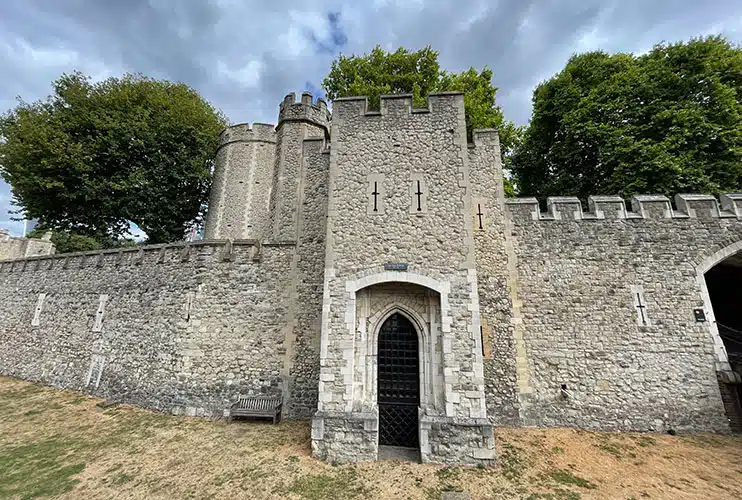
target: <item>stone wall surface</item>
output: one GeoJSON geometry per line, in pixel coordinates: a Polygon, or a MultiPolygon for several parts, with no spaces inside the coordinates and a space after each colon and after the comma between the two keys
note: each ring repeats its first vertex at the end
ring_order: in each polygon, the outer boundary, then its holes
{"type": "Polygon", "coordinates": [[[495,442],[493,428],[490,421],[486,419],[469,419],[459,422],[429,416],[421,415],[420,420],[420,432],[421,440],[420,449],[423,462],[429,462],[453,465],[464,464],[484,466],[490,465],[494,454],[495,442]]]}
{"type": "Polygon", "coordinates": [[[325,414],[319,411],[312,422],[312,452],[314,457],[334,463],[350,463],[377,459],[378,454],[378,413],[374,412],[364,413],[358,412],[352,413],[331,413],[325,414]]]}
{"type": "Polygon", "coordinates": [[[310,418],[317,409],[319,373],[319,356],[325,249],[329,164],[329,151],[323,137],[303,142],[302,193],[298,201],[297,249],[292,265],[291,299],[292,303],[285,344],[287,349],[285,366],[291,397],[289,416],[293,418],[310,418]]]}
{"type": "Polygon", "coordinates": [[[220,416],[224,408],[240,394],[281,394],[284,339],[279,327],[285,323],[288,273],[294,251],[293,245],[258,245],[254,243],[208,242],[191,246],[148,247],[120,252],[73,254],[0,263],[0,373],[60,387],[71,388],[165,412],[220,416]]]}
{"type": "Polygon", "coordinates": [[[485,385],[488,417],[497,425],[517,425],[519,421],[518,405],[517,366],[518,354],[515,345],[515,327],[512,314],[513,301],[510,294],[518,287],[510,272],[508,250],[512,247],[506,238],[507,226],[504,211],[504,191],[499,140],[496,130],[474,130],[473,135],[474,144],[469,149],[473,201],[471,216],[473,220],[481,327],[483,346],[485,385]]]}
{"type": "Polygon", "coordinates": [[[251,128],[249,124],[240,124],[225,129],[220,136],[220,145],[216,156],[214,173],[205,228],[205,238],[210,239],[259,239],[263,237],[269,225],[269,208],[276,152],[276,131],[272,125],[255,123],[251,128]]]}
{"type": "Polygon", "coordinates": [[[20,258],[44,255],[49,255],[55,253],[55,247],[48,237],[38,238],[11,237],[6,229],[0,229],[0,261],[5,260],[20,259],[20,258]]]}
{"type": "Polygon", "coordinates": [[[540,215],[536,199],[514,200],[507,203],[512,225],[508,238],[513,241],[523,345],[527,354],[527,373],[531,390],[521,394],[521,423],[528,425],[551,426],[573,426],[609,430],[663,430],[728,431],[716,375],[722,354],[709,322],[696,322],[693,309],[707,309],[702,292],[702,263],[715,253],[739,244],[742,239],[739,205],[727,196],[721,212],[712,197],[677,197],[678,210],[672,210],[667,197],[638,197],[633,200],[633,212],[627,212],[621,199],[597,197],[590,200],[592,212],[584,214],[577,199],[550,199],[548,213],[540,215]]]}

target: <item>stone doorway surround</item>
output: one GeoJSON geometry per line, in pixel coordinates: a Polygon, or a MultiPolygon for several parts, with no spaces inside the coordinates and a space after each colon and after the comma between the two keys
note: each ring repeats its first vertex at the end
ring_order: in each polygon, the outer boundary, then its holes
{"type": "MultiPolygon", "coordinates": [[[[350,462],[378,459],[379,422],[377,398],[377,352],[379,330],[388,317],[398,312],[410,320],[418,334],[420,382],[419,431],[420,455],[422,463],[489,464],[494,457],[494,439],[492,424],[486,417],[483,388],[479,388],[481,396],[469,386],[467,395],[453,383],[451,369],[446,370],[446,360],[452,361],[454,354],[451,350],[452,337],[448,285],[427,277],[406,272],[386,272],[346,282],[347,299],[345,315],[346,325],[352,335],[353,342],[330,342],[330,329],[323,324],[321,344],[321,366],[326,366],[328,358],[344,360],[343,374],[345,378],[342,397],[344,412],[324,408],[323,401],[338,400],[338,395],[326,393],[339,387],[333,377],[320,375],[318,411],[312,422],[312,446],[314,456],[333,462],[350,462]],[[470,418],[454,414],[454,404],[467,397],[475,404],[470,418]],[[342,353],[332,352],[338,345],[342,346],[342,353]]],[[[481,361],[481,348],[469,354],[474,362],[481,361]]]]}
{"type": "Polygon", "coordinates": [[[704,307],[714,346],[714,352],[717,372],[723,372],[732,371],[729,364],[728,355],[717,326],[713,308],[706,281],[705,274],[714,267],[729,258],[737,254],[742,254],[742,240],[726,247],[706,258],[696,266],[696,280],[700,289],[704,307]]]}
{"type": "MultiPolygon", "coordinates": [[[[721,397],[732,432],[742,433],[742,365],[739,361],[738,349],[732,348],[733,357],[730,356],[721,334],[710,292],[707,273],[712,273],[717,267],[726,264],[731,266],[733,261],[734,269],[742,267],[742,242],[737,242],[718,251],[705,259],[696,267],[697,279],[704,305],[704,311],[714,345],[715,362],[721,397]]],[[[717,280],[715,294],[729,294],[729,290],[719,289],[717,280]]],[[[734,271],[731,286],[736,288],[738,273],[734,271]]],[[[735,304],[739,298],[732,295],[731,301],[735,304]]],[[[722,271],[725,277],[729,275],[730,271],[722,271]]],[[[726,308],[726,314],[729,315],[729,304],[726,308]]],[[[717,296],[715,300],[722,298],[717,296]]]]}

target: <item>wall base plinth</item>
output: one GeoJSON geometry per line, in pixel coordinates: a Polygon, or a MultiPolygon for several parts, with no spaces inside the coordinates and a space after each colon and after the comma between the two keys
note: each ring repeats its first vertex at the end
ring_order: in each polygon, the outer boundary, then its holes
{"type": "MultiPolygon", "coordinates": [[[[487,418],[456,418],[436,416],[428,416],[421,413],[419,422],[420,454],[422,463],[435,463],[451,465],[463,465],[488,466],[494,464],[495,454],[495,446],[493,426],[487,418]]],[[[377,411],[364,412],[342,413],[332,412],[317,412],[312,421],[312,456],[333,463],[349,463],[378,459],[378,439],[379,419],[377,411]]]]}
{"type": "Polygon", "coordinates": [[[493,425],[487,418],[457,418],[420,415],[420,447],[421,459],[423,463],[437,463],[451,465],[493,465],[495,457],[495,445],[493,425]]]}
{"type": "Polygon", "coordinates": [[[312,456],[333,463],[349,463],[378,459],[378,411],[345,413],[318,411],[312,419],[312,456]]]}

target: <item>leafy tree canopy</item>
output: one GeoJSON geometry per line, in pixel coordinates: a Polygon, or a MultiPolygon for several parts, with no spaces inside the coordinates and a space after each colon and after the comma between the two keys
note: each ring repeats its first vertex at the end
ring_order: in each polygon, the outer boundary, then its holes
{"type": "Polygon", "coordinates": [[[714,194],[739,190],[742,186],[742,50],[717,36],[682,43],[657,45],[649,53],[640,56],[592,52],[571,57],[563,71],[537,87],[533,96],[533,117],[511,163],[520,194],[537,196],[574,195],[584,198],[591,194],[619,194],[625,197],[643,193],[672,195],[685,192],[714,194]]]}
{"type": "Polygon", "coordinates": [[[352,96],[368,96],[371,108],[378,109],[381,95],[399,93],[412,93],[415,106],[424,106],[426,96],[431,92],[448,91],[460,91],[464,93],[464,99],[468,133],[477,128],[496,128],[499,132],[502,150],[506,163],[510,153],[518,141],[520,129],[504,118],[502,111],[495,103],[497,88],[492,85],[493,72],[487,68],[478,71],[474,68],[458,73],[451,73],[441,69],[438,60],[439,53],[429,47],[416,51],[400,48],[394,52],[387,52],[377,46],[368,54],[361,56],[340,56],[333,62],[329,73],[322,83],[329,99],[352,96]]]}
{"type": "Polygon", "coordinates": [[[94,244],[84,238],[91,238],[103,246],[127,233],[131,221],[145,231],[151,243],[181,240],[189,224],[200,219],[210,184],[210,167],[218,142],[218,134],[227,125],[224,116],[201,98],[197,92],[183,84],[154,80],[138,75],[128,75],[95,83],[80,73],[63,74],[53,85],[54,94],[45,100],[32,103],[23,102],[0,118],[0,174],[11,186],[20,213],[27,219],[38,219],[41,227],[71,234],[68,239],[80,243],[81,249],[94,244]]]}

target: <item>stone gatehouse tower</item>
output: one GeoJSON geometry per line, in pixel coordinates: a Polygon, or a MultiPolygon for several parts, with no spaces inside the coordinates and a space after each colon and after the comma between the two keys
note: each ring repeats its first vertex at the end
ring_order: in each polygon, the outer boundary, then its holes
{"type": "Polygon", "coordinates": [[[384,96],[379,111],[368,110],[366,98],[338,99],[331,109],[305,92],[297,102],[292,93],[281,103],[277,125],[235,125],[221,134],[204,240],[74,254],[22,257],[0,262],[0,373],[82,391],[174,414],[217,417],[240,395],[282,395],[284,418],[311,419],[313,455],[335,462],[377,459],[380,444],[415,447],[425,463],[488,464],[495,458],[493,425],[568,426],[605,430],[742,432],[742,194],[708,195],[635,196],[629,205],[615,196],[590,196],[586,212],[580,200],[566,196],[547,199],[544,213],[536,199],[504,199],[498,134],[493,130],[475,130],[468,143],[462,94],[432,94],[423,109],[413,109],[411,96],[384,96]]]}
{"type": "Polygon", "coordinates": [[[487,419],[478,282],[480,275],[496,288],[487,293],[496,300],[507,301],[502,179],[497,132],[490,130],[475,131],[473,144],[467,144],[463,97],[459,92],[430,95],[427,109],[412,109],[410,96],[382,97],[380,112],[367,111],[365,98],[338,99],[334,104],[331,128],[326,105],[305,93],[298,104],[290,94],[281,106],[278,126],[235,127],[225,132],[212,195],[205,237],[297,241],[294,266],[297,300],[294,307],[297,320],[315,313],[317,321],[303,326],[320,328],[317,409],[312,421],[314,454],[337,461],[376,459],[379,443],[419,445],[423,461],[474,463],[494,459],[493,424],[487,419]],[[406,353],[400,350],[400,328],[405,329],[411,342],[406,353]],[[321,298],[315,288],[322,282],[321,298]]]}

